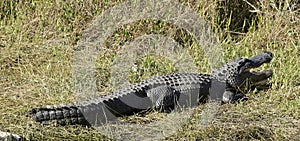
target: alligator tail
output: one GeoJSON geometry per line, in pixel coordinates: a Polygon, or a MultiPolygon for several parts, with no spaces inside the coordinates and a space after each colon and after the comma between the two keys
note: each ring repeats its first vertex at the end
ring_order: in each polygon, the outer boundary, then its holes
{"type": "Polygon", "coordinates": [[[135,91],[116,95],[108,95],[103,97],[99,97],[91,100],[83,101],[72,104],[56,106],[49,106],[45,108],[34,108],[28,112],[35,121],[45,125],[49,124],[68,125],[72,124],[91,125],[96,125],[94,126],[102,125],[107,123],[116,121],[118,117],[126,115],[130,115],[136,112],[147,109],[151,106],[151,101],[147,96],[143,97],[140,97],[135,94],[135,91]]]}
{"type": "Polygon", "coordinates": [[[85,125],[89,125],[89,123],[85,118],[82,112],[78,107],[74,106],[60,105],[62,106],[49,106],[45,108],[33,108],[33,109],[29,111],[29,113],[35,121],[40,123],[44,125],[52,124],[65,125],[80,124],[85,125]]]}

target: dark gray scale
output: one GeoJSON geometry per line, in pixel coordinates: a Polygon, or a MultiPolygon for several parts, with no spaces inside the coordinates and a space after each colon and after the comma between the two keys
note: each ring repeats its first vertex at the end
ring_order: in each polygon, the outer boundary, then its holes
{"type": "Polygon", "coordinates": [[[119,98],[115,98],[108,100],[104,100],[103,102],[95,103],[94,102],[89,104],[89,105],[78,106],[78,109],[80,110],[73,109],[75,110],[70,110],[71,117],[69,121],[72,122],[80,122],[85,124],[83,125],[99,125],[107,123],[108,121],[112,121],[116,120],[116,116],[109,110],[113,110],[114,109],[109,109],[107,105],[105,104],[110,103],[115,101],[119,98]],[[80,114],[77,112],[81,112],[83,116],[77,116],[80,114]]]}
{"type": "Polygon", "coordinates": [[[179,93],[176,92],[172,87],[165,85],[163,86],[159,86],[155,88],[148,90],[147,93],[148,97],[150,97],[153,106],[152,107],[157,110],[161,112],[169,112],[173,110],[175,105],[176,105],[176,102],[179,97],[179,93]]]}
{"type": "Polygon", "coordinates": [[[145,85],[142,83],[137,83],[134,85],[132,85],[132,89],[133,89],[138,92],[139,91],[141,91],[145,89],[145,85]]]}
{"type": "MultiPolygon", "coordinates": [[[[114,96],[106,96],[105,98],[101,98],[97,101],[102,101],[103,105],[97,105],[99,106],[105,109],[101,111],[105,112],[108,114],[112,114],[116,116],[122,116],[134,113],[142,110],[146,110],[147,108],[151,107],[151,101],[149,97],[147,97],[145,90],[147,89],[145,85],[149,82],[144,81],[143,82],[134,84],[129,86],[129,87],[116,91],[112,94],[114,96]],[[110,97],[111,98],[106,98],[106,97],[110,97]],[[104,105],[105,107],[102,106],[104,105]],[[111,112],[109,113],[106,112],[111,112]]],[[[99,113],[102,114],[103,116],[103,113],[99,113]]]]}
{"type": "Polygon", "coordinates": [[[145,88],[143,89],[150,89],[160,85],[165,84],[161,81],[162,80],[156,77],[152,78],[147,80],[148,81],[142,82],[148,85],[145,85],[145,88]]]}
{"type": "Polygon", "coordinates": [[[171,85],[172,87],[180,85],[181,81],[181,78],[180,80],[178,79],[172,79],[170,87],[171,85]]]}
{"type": "Polygon", "coordinates": [[[162,81],[164,81],[164,84],[170,86],[172,83],[172,75],[167,75],[163,77],[161,78],[163,78],[162,81]]]}
{"type": "Polygon", "coordinates": [[[174,84],[176,80],[177,79],[172,78],[174,79],[170,78],[168,78],[167,80],[169,84],[170,85],[174,84]]]}
{"type": "Polygon", "coordinates": [[[78,108],[79,107],[64,105],[60,105],[62,106],[53,106],[46,108],[41,108],[37,110],[35,109],[33,109],[29,112],[34,115],[33,118],[33,119],[42,124],[49,124],[53,122],[60,125],[73,124],[77,124],[75,123],[82,124],[87,124],[87,122],[84,118],[81,112],[78,108]]]}

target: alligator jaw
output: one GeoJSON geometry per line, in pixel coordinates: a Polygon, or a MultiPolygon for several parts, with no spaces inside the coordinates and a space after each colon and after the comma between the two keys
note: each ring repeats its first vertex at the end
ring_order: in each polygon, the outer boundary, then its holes
{"type": "Polygon", "coordinates": [[[256,84],[260,82],[265,81],[273,75],[273,71],[271,70],[264,70],[259,72],[251,71],[251,69],[260,67],[262,65],[265,63],[269,63],[273,58],[273,54],[270,52],[264,52],[260,54],[253,57],[249,58],[247,62],[243,67],[243,69],[241,69],[241,74],[240,74],[242,78],[249,80],[252,84],[256,84]]]}
{"type": "Polygon", "coordinates": [[[255,85],[258,84],[263,85],[264,83],[259,83],[264,81],[265,82],[266,82],[268,78],[269,78],[273,75],[273,71],[271,70],[264,70],[259,72],[251,71],[252,72],[248,71],[243,74],[244,77],[248,78],[248,79],[251,83],[255,85]]]}

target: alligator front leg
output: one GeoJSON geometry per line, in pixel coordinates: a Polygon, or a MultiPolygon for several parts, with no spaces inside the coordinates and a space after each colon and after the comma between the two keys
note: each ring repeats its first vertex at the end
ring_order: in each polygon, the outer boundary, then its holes
{"type": "Polygon", "coordinates": [[[148,91],[147,92],[147,96],[150,97],[151,100],[153,105],[153,109],[154,109],[160,112],[164,112],[168,113],[172,111],[177,103],[176,101],[179,99],[179,93],[175,91],[172,87],[165,85],[167,86],[159,86],[155,88],[151,89],[148,91]]]}

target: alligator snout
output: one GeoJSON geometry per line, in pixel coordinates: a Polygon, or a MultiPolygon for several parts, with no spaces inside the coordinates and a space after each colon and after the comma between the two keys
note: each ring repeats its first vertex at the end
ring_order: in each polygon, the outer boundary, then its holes
{"type": "Polygon", "coordinates": [[[273,53],[271,52],[264,52],[260,54],[250,58],[248,59],[251,61],[251,65],[250,63],[249,68],[256,68],[260,66],[265,63],[269,63],[273,58],[273,53]]]}

